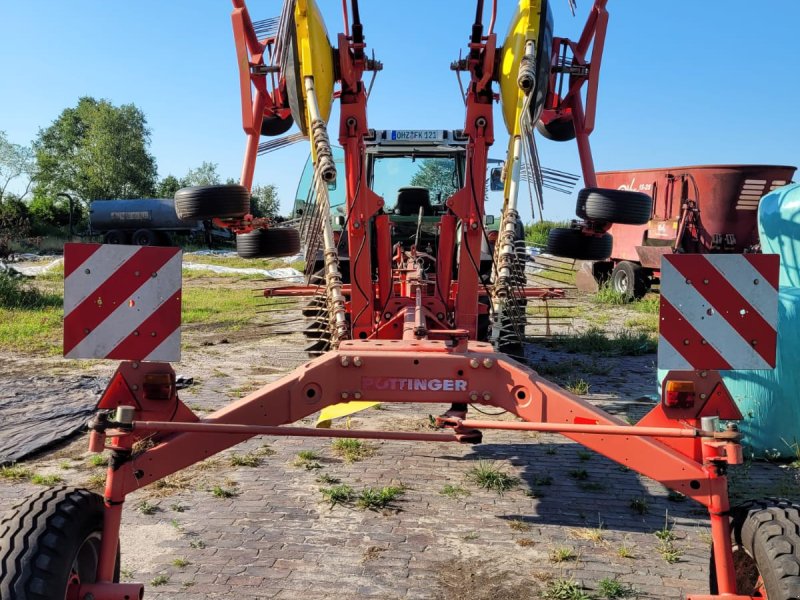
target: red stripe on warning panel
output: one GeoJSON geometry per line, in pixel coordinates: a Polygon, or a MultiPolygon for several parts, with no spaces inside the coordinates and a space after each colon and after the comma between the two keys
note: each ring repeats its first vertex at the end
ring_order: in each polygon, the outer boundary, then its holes
{"type": "Polygon", "coordinates": [[[132,360],[144,360],[180,326],[180,304],[181,290],[178,290],[152,313],[140,326],[106,355],[109,359],[132,360]]]}
{"type": "Polygon", "coordinates": [[[749,303],[704,256],[700,262],[700,255],[692,255],[693,260],[672,260],[672,264],[681,274],[694,283],[694,287],[733,328],[747,343],[757,339],[762,341],[752,348],[769,364],[774,364],[777,333],[749,303]],[[746,319],[740,314],[742,310],[746,311],[746,319]]]}
{"type": "Polygon", "coordinates": [[[84,263],[97,251],[103,246],[100,244],[69,243],[64,246],[64,279],[68,277],[84,263]]]}
{"type": "Polygon", "coordinates": [[[659,334],[682,356],[692,365],[717,364],[719,369],[730,369],[730,364],[711,345],[703,343],[703,338],[690,323],[683,317],[679,311],[662,296],[660,303],[660,318],[662,323],[659,334]]]}
{"type": "Polygon", "coordinates": [[[64,319],[65,342],[64,347],[65,355],[123,303],[129,300],[133,293],[149,280],[152,274],[162,268],[176,254],[164,252],[164,248],[144,247],[139,250],[115,272],[113,277],[105,281],[64,319]],[[73,343],[67,347],[67,339],[73,343]]]}
{"type": "Polygon", "coordinates": [[[750,263],[763,277],[763,281],[770,284],[777,292],[779,287],[780,267],[780,261],[775,259],[775,255],[769,254],[746,254],[741,256],[750,263]]]}

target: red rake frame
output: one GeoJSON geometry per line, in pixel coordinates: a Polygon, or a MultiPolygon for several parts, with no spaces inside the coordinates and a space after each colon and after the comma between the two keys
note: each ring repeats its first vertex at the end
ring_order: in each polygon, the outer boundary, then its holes
{"type": "MultiPolygon", "coordinates": [[[[468,438],[475,428],[485,428],[557,432],[708,507],[716,561],[720,594],[736,593],[728,514],[729,506],[725,466],[742,462],[738,431],[715,432],[701,429],[701,417],[742,418],[716,372],[674,372],[666,379],[693,380],[699,404],[690,408],[669,408],[660,403],[637,425],[631,426],[539,376],[535,371],[494,351],[489,343],[467,341],[465,332],[451,331],[447,340],[377,340],[349,341],[280,379],[200,420],[179,398],[174,385],[174,372],[168,363],[121,363],[98,407],[107,410],[92,422],[91,450],[112,452],[105,491],[105,517],[97,584],[80,585],[78,599],[91,591],[97,600],[121,598],[130,593],[130,584],[112,584],[122,511],[127,494],[257,435],[318,436],[453,442],[468,438]],[[433,402],[446,403],[470,401],[501,408],[519,417],[523,422],[451,420],[452,433],[426,433],[311,429],[286,426],[338,402],[362,398],[383,403],[433,402]],[[155,445],[140,453],[133,452],[135,443],[148,439],[155,445]],[[117,420],[109,420],[111,411],[118,408],[117,420]]],[[[695,600],[714,596],[689,596],[695,600]]]]}

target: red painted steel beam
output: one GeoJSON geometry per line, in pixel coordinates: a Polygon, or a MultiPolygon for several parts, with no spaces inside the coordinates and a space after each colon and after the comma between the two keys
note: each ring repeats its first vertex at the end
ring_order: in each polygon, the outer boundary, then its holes
{"type": "Polygon", "coordinates": [[[557,423],[535,423],[473,420],[469,419],[461,420],[455,419],[454,422],[459,426],[472,429],[487,429],[548,432],[559,433],[577,433],[593,435],[624,435],[654,437],[682,437],[695,438],[700,437],[722,439],[738,439],[741,434],[731,434],[724,432],[703,431],[699,429],[685,428],[644,427],[625,425],[608,425],[557,423]]]}

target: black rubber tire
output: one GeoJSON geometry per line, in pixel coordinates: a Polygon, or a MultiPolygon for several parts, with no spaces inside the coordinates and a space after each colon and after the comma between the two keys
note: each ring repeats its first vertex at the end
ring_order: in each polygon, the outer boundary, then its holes
{"type": "Polygon", "coordinates": [[[236,238],[236,246],[238,255],[243,258],[269,258],[289,256],[299,253],[301,248],[299,230],[291,228],[277,228],[273,229],[259,229],[248,233],[238,234],[236,238]]]}
{"type": "Polygon", "coordinates": [[[240,218],[250,213],[250,194],[246,187],[236,184],[227,184],[225,185],[197,186],[182,188],[175,193],[175,208],[178,217],[184,220],[222,218],[240,218]]]}
{"type": "Polygon", "coordinates": [[[578,260],[603,260],[609,258],[611,254],[613,238],[610,234],[606,233],[600,236],[584,235],[579,229],[563,228],[552,228],[549,233],[545,252],[556,256],[578,260]]]}
{"type": "MultiPolygon", "coordinates": [[[[60,486],[43,490],[17,504],[0,519],[0,598],[20,600],[63,600],[73,568],[77,567],[81,582],[91,583],[95,581],[97,559],[96,552],[103,526],[103,501],[100,496],[87,490],[60,486]]],[[[119,581],[119,552],[114,580],[119,581]]]]}
{"type": "Polygon", "coordinates": [[[571,117],[567,118],[563,118],[555,119],[546,124],[539,119],[536,123],[536,129],[547,139],[558,142],[564,142],[572,140],[576,138],[574,123],[571,117]]]}
{"type": "Polygon", "coordinates": [[[140,229],[135,231],[131,238],[131,244],[139,246],[159,246],[159,238],[156,232],[148,229],[140,229]]]}
{"type": "Polygon", "coordinates": [[[621,261],[614,266],[611,273],[610,284],[615,291],[630,299],[640,299],[646,294],[649,288],[648,279],[644,269],[638,264],[628,261],[621,261]]]}
{"type": "Polygon", "coordinates": [[[266,116],[262,119],[261,132],[261,136],[272,137],[282,135],[288,131],[293,126],[294,122],[293,118],[290,114],[287,118],[283,119],[277,116],[266,116]]]}
{"type": "MultiPolygon", "coordinates": [[[[760,501],[752,501],[731,510],[731,523],[738,590],[738,594],[751,594],[754,575],[748,573],[748,569],[756,568],[763,581],[767,597],[771,600],[800,600],[800,505],[786,500],[771,499],[760,501]]],[[[718,593],[714,557],[714,551],[712,546],[710,577],[710,590],[712,594],[718,593]]]]}
{"type": "Polygon", "coordinates": [[[645,193],[627,190],[606,189],[598,188],[585,188],[579,191],[576,207],[576,213],[580,218],[592,221],[598,221],[632,225],[643,225],[648,223],[651,217],[653,202],[651,197],[645,193]]]}
{"type": "Polygon", "coordinates": [[[103,238],[103,244],[109,244],[122,245],[128,243],[128,233],[124,231],[120,230],[111,230],[106,232],[103,238]]]}

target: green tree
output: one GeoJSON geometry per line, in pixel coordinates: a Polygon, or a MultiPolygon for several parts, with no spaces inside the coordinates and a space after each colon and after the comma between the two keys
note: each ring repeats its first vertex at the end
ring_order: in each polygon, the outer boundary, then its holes
{"type": "Polygon", "coordinates": [[[254,217],[265,217],[274,218],[279,216],[279,200],[276,186],[272,184],[267,185],[256,185],[252,187],[251,194],[251,211],[254,217]]]}
{"type": "Polygon", "coordinates": [[[31,148],[10,142],[5,131],[0,131],[0,203],[1,205],[11,182],[20,177],[25,177],[27,181],[23,192],[18,197],[24,197],[29,192],[35,172],[35,162],[33,152],[31,148]]]}
{"type": "Polygon", "coordinates": [[[165,177],[157,184],[156,195],[159,198],[173,198],[176,192],[184,186],[181,180],[170,174],[165,177]]]}
{"type": "Polygon", "coordinates": [[[437,202],[437,195],[441,194],[440,201],[444,201],[450,196],[457,191],[457,175],[454,170],[454,162],[449,159],[430,158],[420,160],[419,170],[411,179],[411,185],[424,187],[429,190],[432,201],[437,202]]]}
{"type": "Polygon", "coordinates": [[[105,100],[82,97],[75,108],[68,108],[48,127],[40,131],[34,146],[38,171],[36,182],[36,195],[53,197],[57,192],[68,192],[84,200],[145,197],[154,195],[156,179],[156,165],[154,157],[148,151],[150,135],[143,112],[131,103],[117,107],[105,100]]]}
{"type": "Polygon", "coordinates": [[[204,161],[200,166],[195,169],[190,170],[181,181],[182,187],[194,186],[215,185],[220,184],[221,180],[217,170],[218,164],[204,161]]]}

